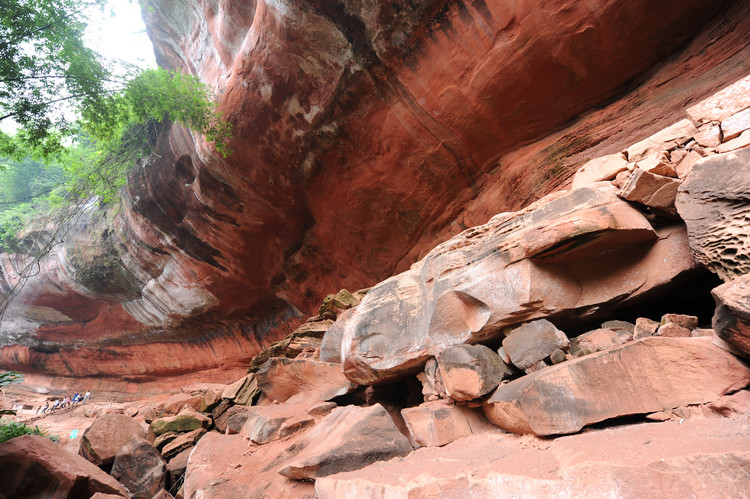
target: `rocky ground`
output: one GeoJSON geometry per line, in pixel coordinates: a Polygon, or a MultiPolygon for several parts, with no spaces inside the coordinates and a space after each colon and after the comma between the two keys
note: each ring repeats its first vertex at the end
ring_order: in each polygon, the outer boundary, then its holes
{"type": "Polygon", "coordinates": [[[34,409],[52,394],[8,389],[5,405],[23,403],[19,417],[61,436],[59,444],[31,435],[0,444],[0,479],[5,497],[135,497],[139,498],[274,497],[750,497],[750,247],[747,230],[750,210],[750,80],[749,76],[689,109],[667,128],[614,154],[594,159],[578,169],[571,190],[558,191],[516,212],[502,213],[436,247],[410,269],[369,289],[327,296],[317,315],[252,359],[247,376],[218,383],[193,383],[176,392],[150,398],[97,394],[85,404],[40,418],[34,409]]]}

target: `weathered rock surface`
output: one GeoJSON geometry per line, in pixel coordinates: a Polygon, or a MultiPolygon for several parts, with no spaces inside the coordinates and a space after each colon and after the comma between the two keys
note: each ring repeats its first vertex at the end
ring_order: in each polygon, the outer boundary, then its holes
{"type": "Polygon", "coordinates": [[[454,405],[442,400],[427,402],[416,407],[403,409],[401,412],[413,441],[420,446],[425,447],[442,446],[468,435],[482,433],[492,433],[502,431],[486,419],[479,409],[472,409],[465,406],[454,405]]]}
{"type": "Polygon", "coordinates": [[[251,405],[257,399],[260,394],[260,390],[258,389],[257,382],[253,374],[251,374],[242,378],[225,389],[221,396],[224,398],[232,401],[237,405],[251,405]]]}
{"type": "Polygon", "coordinates": [[[192,447],[206,434],[207,430],[203,428],[197,428],[197,429],[184,433],[178,435],[171,441],[164,446],[161,451],[162,454],[165,459],[170,459],[185,450],[192,447]]]}
{"type": "MultiPolygon", "coordinates": [[[[733,11],[712,25],[713,16],[731,7],[733,2],[612,0],[589,5],[568,0],[552,10],[530,1],[468,4],[436,0],[414,3],[249,3],[245,5],[153,1],[143,8],[160,63],[196,74],[218,93],[220,108],[234,125],[233,155],[227,160],[177,126],[160,142],[155,160],[135,171],[121,208],[86,226],[90,233],[71,238],[42,264],[42,272],[25,287],[3,325],[6,335],[0,355],[4,367],[27,366],[55,376],[105,376],[113,382],[125,374],[140,381],[225,367],[236,370],[272,340],[286,336],[329,290],[371,284],[405,268],[436,243],[499,212],[517,208],[563,184],[580,164],[658,131],[682,104],[709,95],[749,67],[741,44],[746,11],[733,11]],[[602,110],[595,109],[691,39],[700,29],[706,32],[674,64],[650,74],[641,89],[602,110]],[[594,109],[573,127],[522,150],[510,151],[594,109]],[[588,144],[605,151],[587,152],[588,144]],[[615,123],[602,124],[602,114],[615,123]]],[[[12,255],[5,256],[2,267],[9,268],[12,255]]]]}
{"type": "Polygon", "coordinates": [[[86,429],[81,438],[80,454],[87,459],[98,466],[111,464],[120,448],[134,435],[142,438],[146,438],[146,431],[140,423],[133,418],[125,415],[108,414],[99,417],[86,429]]]}
{"type": "Polygon", "coordinates": [[[114,459],[111,475],[127,488],[134,499],[151,499],[160,489],[164,489],[165,484],[166,462],[157,449],[148,441],[134,435],[121,447],[114,459]]]}
{"type": "Polygon", "coordinates": [[[443,447],[420,449],[405,458],[372,465],[366,469],[316,479],[315,490],[320,499],[344,497],[407,497],[411,498],[454,497],[490,498],[503,497],[735,497],[749,486],[747,469],[750,464],[750,427],[742,420],[720,419],[631,425],[561,437],[551,440],[511,435],[479,435],[466,437],[443,447]]]}
{"type": "Polygon", "coordinates": [[[699,132],[690,120],[684,119],[663,129],[647,138],[627,148],[627,156],[629,161],[634,162],[638,162],[650,158],[661,156],[663,151],[675,148],[688,142],[699,132]]]}
{"type": "Polygon", "coordinates": [[[0,443],[0,481],[2,485],[0,493],[5,497],[59,497],[64,498],[89,497],[97,493],[111,494],[117,497],[130,497],[115,479],[84,458],[71,454],[45,437],[26,435],[0,443]]]}
{"type": "Polygon", "coordinates": [[[734,152],[708,157],[696,164],[687,180],[680,186],[676,202],[677,210],[687,226],[690,245],[696,259],[726,281],[750,272],[750,241],[749,237],[750,197],[750,148],[734,152]]]}
{"type": "Polygon", "coordinates": [[[490,421],[508,431],[541,435],[567,434],[578,431],[585,425],[624,415],[646,413],[692,404],[711,402],[725,394],[750,385],[750,368],[731,354],[715,346],[707,338],[663,338],[653,337],[640,340],[548,368],[502,385],[484,404],[485,413],[490,421]]]}
{"type": "Polygon", "coordinates": [[[200,441],[192,451],[187,466],[184,488],[184,497],[212,497],[223,498],[258,497],[309,498],[314,497],[314,485],[306,481],[291,480],[278,474],[277,470],[282,464],[279,460],[290,456],[281,454],[290,442],[271,442],[263,446],[257,447],[240,435],[223,435],[216,432],[209,432],[200,441]]]}
{"type": "Polygon", "coordinates": [[[179,476],[183,475],[187,467],[189,457],[194,447],[190,447],[183,450],[175,456],[170,459],[167,464],[167,471],[170,475],[174,483],[179,476]]]}
{"type": "Polygon", "coordinates": [[[333,321],[329,319],[317,319],[303,324],[294,330],[290,335],[283,339],[273,343],[254,357],[248,367],[248,372],[253,373],[257,371],[268,360],[273,357],[290,358],[296,358],[304,352],[309,354],[320,346],[320,341],[325,333],[331,326],[333,321]]]}
{"type": "Polygon", "coordinates": [[[507,337],[503,339],[502,344],[513,365],[522,369],[527,369],[548,357],[557,349],[568,349],[569,341],[566,335],[546,319],[540,319],[523,325],[513,330],[507,337]]]}
{"type": "Polygon", "coordinates": [[[619,195],[627,200],[637,202],[659,211],[670,214],[676,215],[675,200],[681,181],[676,179],[646,171],[640,168],[635,168],[627,181],[619,191],[619,195]]]}
{"type": "Polygon", "coordinates": [[[187,432],[202,428],[208,428],[211,423],[211,419],[207,416],[201,414],[189,407],[185,407],[176,415],[155,420],[151,423],[151,427],[156,435],[161,435],[168,432],[187,432]]]}
{"type": "Polygon", "coordinates": [[[312,479],[333,474],[362,468],[375,462],[407,455],[412,451],[411,445],[405,436],[401,434],[386,410],[378,404],[370,407],[345,406],[334,410],[291,448],[297,453],[291,461],[285,463],[279,470],[280,475],[296,479],[312,479]]]}
{"type": "Polygon", "coordinates": [[[671,337],[690,337],[690,330],[681,326],[677,324],[672,323],[668,323],[660,326],[654,336],[671,337]]]}
{"type": "Polygon", "coordinates": [[[646,318],[638,318],[636,322],[633,335],[633,339],[638,339],[653,336],[660,326],[659,322],[646,318]]]}
{"type": "Polygon", "coordinates": [[[720,122],[741,111],[750,108],[750,74],[735,82],[701,102],[687,109],[687,114],[694,123],[703,123],[720,122]]]}
{"type": "Polygon", "coordinates": [[[324,401],[346,394],[358,386],[351,382],[343,375],[339,364],[303,359],[272,358],[267,361],[255,375],[259,388],[267,398],[273,401],[294,403],[324,401]]]}
{"type": "Polygon", "coordinates": [[[458,401],[472,400],[482,396],[495,389],[505,377],[512,373],[512,369],[501,359],[499,355],[484,345],[460,345],[446,349],[437,356],[439,375],[446,393],[451,398],[458,401]]]}
{"type": "Polygon", "coordinates": [[[261,414],[253,414],[251,413],[242,429],[241,434],[246,438],[252,442],[259,445],[265,444],[273,439],[286,419],[283,417],[267,417],[261,414]]]}
{"type": "Polygon", "coordinates": [[[570,352],[574,357],[578,357],[611,348],[622,344],[633,339],[632,336],[624,336],[611,329],[605,328],[600,328],[583,334],[571,340],[570,352]]]}
{"type": "Polygon", "coordinates": [[[218,430],[230,434],[235,434],[240,432],[246,421],[249,416],[249,408],[240,406],[234,406],[227,411],[224,431],[218,430]]]}
{"type": "Polygon", "coordinates": [[[716,302],[716,309],[712,320],[714,330],[719,337],[743,352],[750,354],[750,274],[746,274],[716,288],[711,292],[716,302]]]}
{"type": "Polygon", "coordinates": [[[591,317],[665,289],[694,267],[683,229],[679,225],[655,230],[641,213],[619,197],[611,183],[598,183],[566,193],[556,193],[518,212],[497,215],[484,225],[473,228],[438,246],[408,271],[386,280],[371,289],[352,315],[343,325],[342,353],[344,374],[358,384],[378,383],[419,369],[429,357],[457,344],[478,342],[498,336],[501,328],[541,317],[560,319],[591,317]]]}
{"type": "Polygon", "coordinates": [[[589,184],[602,181],[615,179],[618,174],[624,171],[627,171],[628,161],[622,153],[618,153],[596,158],[588,162],[576,172],[573,178],[571,188],[576,189],[589,184]]]}

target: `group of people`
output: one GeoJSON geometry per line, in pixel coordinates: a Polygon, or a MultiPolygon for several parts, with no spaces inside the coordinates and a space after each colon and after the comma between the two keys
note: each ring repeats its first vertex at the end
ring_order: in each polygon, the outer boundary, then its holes
{"type": "Polygon", "coordinates": [[[71,407],[80,403],[83,403],[91,397],[90,391],[88,391],[83,395],[77,392],[71,396],[67,396],[63,399],[57,398],[51,408],[49,399],[46,401],[46,405],[42,408],[41,413],[54,412],[59,409],[62,409],[67,407],[71,407]]]}

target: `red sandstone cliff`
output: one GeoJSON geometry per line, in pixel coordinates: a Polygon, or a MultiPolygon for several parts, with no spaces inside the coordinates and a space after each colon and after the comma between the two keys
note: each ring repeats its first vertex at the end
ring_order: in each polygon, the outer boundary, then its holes
{"type": "MultiPolygon", "coordinates": [[[[41,273],[25,287],[2,322],[0,366],[63,376],[105,376],[144,380],[219,367],[238,370],[261,346],[281,336],[313,310],[327,292],[370,285],[404,269],[440,241],[503,210],[516,209],[565,184],[580,163],[643,138],[670,123],[673,113],[747,74],[750,67],[750,2],[646,1],[554,2],[541,8],[537,2],[475,1],[382,2],[368,8],[358,2],[151,1],[143,9],[160,64],[194,73],[216,90],[222,110],[234,126],[233,155],[224,161],[207,145],[177,127],[163,138],[158,157],[133,172],[120,211],[91,213],[61,248],[45,260],[41,273]]],[[[4,280],[12,280],[8,255],[3,258],[4,280]]]]}

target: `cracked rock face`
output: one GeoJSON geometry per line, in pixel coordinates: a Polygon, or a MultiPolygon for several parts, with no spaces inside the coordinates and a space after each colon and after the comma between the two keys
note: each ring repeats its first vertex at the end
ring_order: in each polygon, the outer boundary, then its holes
{"type": "MultiPolygon", "coordinates": [[[[17,307],[4,318],[0,366],[64,377],[94,376],[108,383],[125,375],[142,383],[219,367],[237,370],[264,346],[290,332],[331,290],[366,287],[405,269],[437,243],[501,211],[518,208],[560,186],[575,170],[566,158],[585,150],[588,144],[607,144],[610,135],[640,135],[657,101],[660,112],[715,89],[750,64],[732,44],[701,41],[690,49],[695,65],[667,70],[633,102],[614,106],[623,128],[614,133],[588,121],[554,146],[542,143],[513,156],[509,151],[542,136],[611,97],[709,25],[708,39],[726,40],[742,32],[743,12],[731,11],[728,23],[709,23],[732,2],[611,0],[589,5],[569,0],[545,7],[531,1],[324,2],[152,0],[144,3],[144,15],[160,64],[196,75],[216,91],[220,109],[234,126],[233,155],[223,160],[210,146],[177,126],[161,139],[156,156],[133,172],[121,206],[93,235],[83,226],[79,245],[69,244],[44,260],[40,272],[17,297],[17,307]],[[708,70],[736,58],[719,77],[708,70]]],[[[488,311],[459,292],[444,298],[445,306],[467,309],[468,329],[477,329],[488,311]]],[[[13,282],[12,255],[1,257],[3,289],[13,282]]]]}

